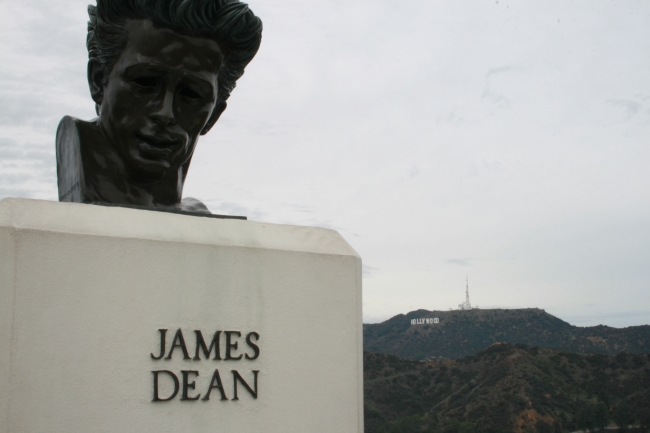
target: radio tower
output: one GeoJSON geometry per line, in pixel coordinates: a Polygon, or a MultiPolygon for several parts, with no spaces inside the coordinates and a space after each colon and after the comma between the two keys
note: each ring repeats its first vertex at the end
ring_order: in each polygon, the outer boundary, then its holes
{"type": "Polygon", "coordinates": [[[468,282],[468,278],[466,274],[466,299],[464,303],[459,304],[458,309],[461,310],[470,310],[472,309],[469,296],[468,282]]]}

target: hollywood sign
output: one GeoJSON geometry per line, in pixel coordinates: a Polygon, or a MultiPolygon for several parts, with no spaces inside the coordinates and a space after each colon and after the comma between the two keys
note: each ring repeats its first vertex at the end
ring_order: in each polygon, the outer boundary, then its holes
{"type": "Polygon", "coordinates": [[[419,318],[417,319],[411,319],[411,325],[428,324],[438,324],[439,322],[439,318],[419,318]]]}

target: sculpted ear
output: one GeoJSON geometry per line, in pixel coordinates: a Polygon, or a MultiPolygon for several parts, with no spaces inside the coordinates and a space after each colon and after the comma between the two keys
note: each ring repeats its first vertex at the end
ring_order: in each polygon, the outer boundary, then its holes
{"type": "Polygon", "coordinates": [[[95,101],[97,114],[99,114],[99,107],[102,103],[103,99],[104,83],[103,85],[104,76],[104,72],[98,59],[91,59],[88,63],[87,77],[90,91],[92,99],[95,101]]]}
{"type": "Polygon", "coordinates": [[[201,136],[207,134],[217,121],[226,108],[228,104],[224,101],[218,101],[214,108],[212,113],[208,121],[205,126],[201,132],[201,136]]]}

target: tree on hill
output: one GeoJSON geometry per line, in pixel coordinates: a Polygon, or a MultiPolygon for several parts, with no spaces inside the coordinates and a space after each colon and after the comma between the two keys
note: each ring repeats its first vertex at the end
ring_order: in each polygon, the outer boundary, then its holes
{"type": "Polygon", "coordinates": [[[609,414],[609,410],[604,402],[600,401],[593,409],[593,417],[595,426],[602,430],[608,425],[610,419],[609,414]]]}
{"type": "Polygon", "coordinates": [[[620,429],[622,431],[626,431],[628,426],[633,422],[633,416],[631,408],[624,402],[620,402],[614,410],[612,414],[612,418],[620,429]]]}
{"type": "Polygon", "coordinates": [[[477,430],[475,425],[470,422],[461,422],[457,420],[447,420],[443,429],[443,433],[476,433],[477,430]]]}
{"type": "Polygon", "coordinates": [[[555,430],[554,426],[550,424],[543,420],[538,420],[535,426],[535,429],[537,433],[553,433],[556,431],[555,430]]]}
{"type": "Polygon", "coordinates": [[[639,420],[639,428],[641,433],[645,433],[650,431],[650,410],[646,410],[640,415],[639,420]]]}
{"type": "Polygon", "coordinates": [[[595,419],[595,412],[593,406],[587,406],[578,413],[576,417],[576,424],[579,429],[586,431],[593,431],[597,425],[595,419]]]}
{"type": "Polygon", "coordinates": [[[379,433],[426,433],[434,431],[427,418],[416,415],[412,415],[393,422],[388,428],[382,427],[379,431],[379,433]]]}
{"type": "Polygon", "coordinates": [[[597,428],[603,431],[610,421],[609,410],[604,402],[600,401],[595,405],[589,405],[581,410],[576,417],[576,423],[579,428],[585,431],[593,431],[597,428]]]}

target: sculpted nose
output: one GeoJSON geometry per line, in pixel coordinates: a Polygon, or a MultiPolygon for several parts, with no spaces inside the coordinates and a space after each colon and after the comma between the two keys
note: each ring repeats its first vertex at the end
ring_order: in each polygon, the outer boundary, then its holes
{"type": "Polygon", "coordinates": [[[150,116],[153,121],[163,126],[173,125],[175,123],[175,119],[173,109],[173,104],[174,92],[167,91],[158,102],[156,106],[150,116]]]}

